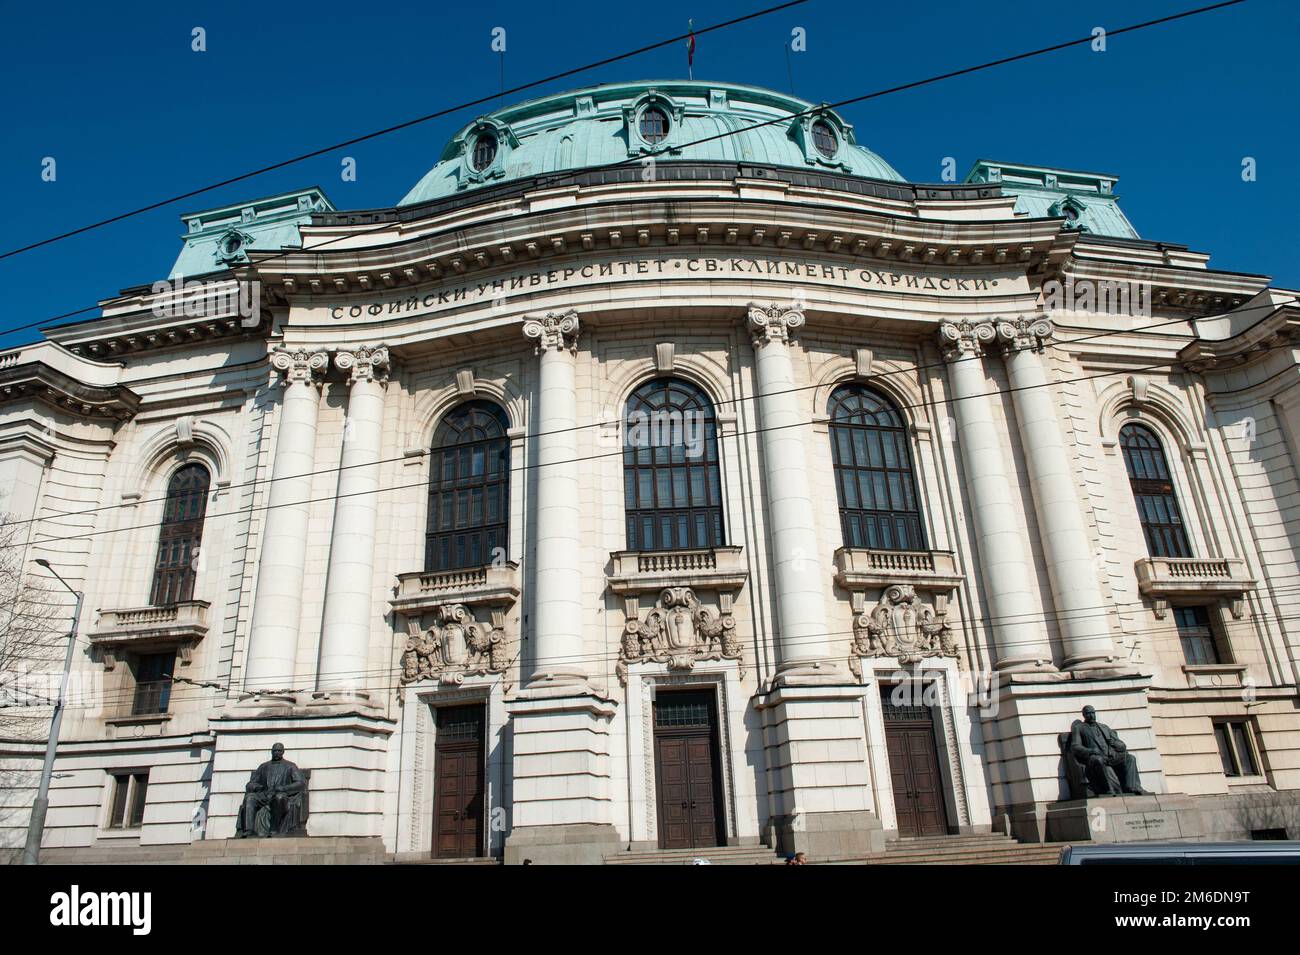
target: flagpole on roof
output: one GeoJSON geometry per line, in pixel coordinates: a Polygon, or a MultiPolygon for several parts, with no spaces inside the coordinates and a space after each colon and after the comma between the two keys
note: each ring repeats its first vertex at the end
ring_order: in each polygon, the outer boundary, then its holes
{"type": "Polygon", "coordinates": [[[695,38],[693,32],[693,19],[688,19],[688,79],[693,81],[693,60],[695,49],[695,38]]]}

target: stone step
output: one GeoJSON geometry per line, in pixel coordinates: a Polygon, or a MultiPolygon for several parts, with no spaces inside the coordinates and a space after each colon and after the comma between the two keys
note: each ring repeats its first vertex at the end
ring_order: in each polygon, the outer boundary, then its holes
{"type": "Polygon", "coordinates": [[[427,854],[421,855],[404,854],[396,856],[391,856],[386,860],[387,864],[402,865],[443,865],[466,866],[495,866],[501,864],[501,860],[493,857],[436,858],[427,854]]]}
{"type": "Polygon", "coordinates": [[[1011,841],[1003,844],[989,844],[975,845],[960,843],[955,843],[943,845],[919,846],[912,847],[904,846],[887,846],[886,854],[939,854],[962,853],[996,853],[1002,851],[1024,848],[1021,844],[1011,841]]]}
{"type": "Polygon", "coordinates": [[[1021,843],[1013,838],[999,834],[919,837],[899,839],[888,843],[884,852],[852,860],[847,864],[886,865],[975,865],[998,864],[1058,864],[1062,844],[1021,843]]]}
{"type": "Polygon", "coordinates": [[[906,837],[887,843],[887,848],[898,847],[923,847],[957,845],[981,846],[986,845],[1018,845],[1017,841],[1011,837],[1000,834],[990,834],[986,835],[906,837]]]}
{"type": "Polygon", "coordinates": [[[886,853],[864,859],[864,863],[870,865],[931,864],[970,865],[989,864],[1024,864],[1028,863],[1055,864],[1059,861],[1060,847],[1050,846],[1046,847],[1010,847],[997,850],[942,851],[908,853],[902,852],[886,853]]]}
{"type": "Polygon", "coordinates": [[[705,847],[692,849],[642,850],[627,851],[607,856],[605,861],[606,865],[690,865],[695,858],[707,859],[710,864],[737,865],[755,865],[776,864],[779,860],[774,851],[764,846],[728,846],[724,847],[705,847]]]}

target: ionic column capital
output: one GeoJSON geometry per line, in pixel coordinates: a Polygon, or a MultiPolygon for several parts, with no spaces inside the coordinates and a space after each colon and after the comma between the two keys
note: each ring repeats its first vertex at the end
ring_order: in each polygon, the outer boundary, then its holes
{"type": "Polygon", "coordinates": [[[329,363],[328,353],[321,351],[310,351],[305,348],[289,349],[277,346],[272,352],[269,359],[271,366],[281,374],[286,384],[299,383],[310,383],[322,376],[329,363]]]}
{"type": "Polygon", "coordinates": [[[750,302],[748,308],[746,325],[752,337],[755,348],[774,342],[785,343],[789,341],[791,331],[806,324],[803,310],[794,306],[783,306],[775,303],[765,306],[750,302]]]}
{"type": "Polygon", "coordinates": [[[561,313],[548,313],[544,316],[526,318],[522,326],[525,337],[537,340],[537,349],[539,353],[551,350],[575,350],[580,327],[578,313],[573,310],[561,313]]]}
{"type": "Polygon", "coordinates": [[[938,330],[941,352],[946,361],[956,361],[961,359],[980,357],[983,353],[983,346],[993,341],[996,336],[995,324],[990,320],[974,320],[962,319],[958,321],[945,321],[941,323],[938,330]]]}
{"type": "Polygon", "coordinates": [[[999,320],[997,324],[997,331],[1004,353],[1009,354],[1025,350],[1041,350],[1048,339],[1052,336],[1054,329],[1053,323],[1047,318],[1039,316],[999,320]]]}
{"type": "Polygon", "coordinates": [[[335,367],[349,373],[349,384],[374,381],[382,383],[387,380],[389,368],[389,355],[386,346],[381,345],[373,347],[363,346],[355,349],[337,351],[334,356],[335,367]]]}

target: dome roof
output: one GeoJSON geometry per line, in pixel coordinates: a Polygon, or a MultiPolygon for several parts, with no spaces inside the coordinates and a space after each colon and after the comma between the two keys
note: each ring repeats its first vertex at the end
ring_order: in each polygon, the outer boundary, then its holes
{"type": "Polygon", "coordinates": [[[653,154],[657,161],[712,161],[743,162],[827,171],[897,182],[906,181],[877,154],[856,143],[852,127],[830,109],[791,96],[753,87],[702,81],[660,81],[601,85],[547,96],[488,113],[463,128],[445,147],[439,161],[398,204],[409,205],[488,185],[550,172],[640,160],[653,154]]]}

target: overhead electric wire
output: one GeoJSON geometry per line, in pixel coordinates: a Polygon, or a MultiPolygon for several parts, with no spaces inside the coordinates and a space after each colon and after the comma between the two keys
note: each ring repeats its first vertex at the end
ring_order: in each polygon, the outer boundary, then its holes
{"type": "MultiPolygon", "coordinates": [[[[222,487],[220,491],[227,493],[282,481],[340,473],[357,468],[368,468],[409,460],[412,455],[405,453],[360,464],[339,465],[288,476],[256,478],[222,487]]],[[[142,499],[129,503],[107,504],[75,511],[51,511],[36,517],[8,521],[6,526],[18,526],[26,524],[87,516],[121,508],[165,502],[166,495],[142,499]]],[[[921,364],[891,371],[874,373],[853,379],[859,384],[897,375],[911,375],[965,361],[981,361],[983,355],[973,354],[949,360],[921,364]]],[[[1117,335],[1127,335],[1173,324],[1188,324],[1189,319],[1180,318],[1144,326],[1126,329],[1118,329],[1056,341],[1057,346],[1065,346],[1117,335]]],[[[776,395],[796,393],[821,388],[822,384],[816,383],[728,398],[721,398],[714,402],[715,406],[732,405],[776,395]]],[[[624,418],[604,420],[526,434],[526,440],[535,440],[541,437],[596,428],[620,427],[627,423],[624,418]]],[[[1154,366],[1135,367],[1106,373],[1091,377],[1100,377],[1137,372],[1180,363],[1175,360],[1154,366]]],[[[1269,307],[1275,314],[1282,307],[1300,301],[1293,298],[1292,302],[1269,303],[1240,310],[1244,312],[1269,307]]],[[[932,408],[936,405],[964,399],[945,399],[906,406],[909,411],[921,407],[932,408]]],[[[996,390],[968,397],[989,396],[1005,392],[996,390]]],[[[421,449],[418,456],[425,457],[431,455],[434,449],[421,449]]],[[[553,464],[569,463],[573,460],[589,460],[589,457],[548,463],[553,464]]],[[[25,545],[0,545],[1,549],[25,545]]],[[[1202,340],[1194,337],[1188,343],[1202,340]]],[[[541,467],[539,463],[528,467],[541,467]]],[[[389,489],[381,486],[377,491],[389,489]]],[[[1048,386],[1060,382],[1048,382],[1048,386]]]]}
{"type": "MultiPolygon", "coordinates": [[[[187,685],[182,689],[172,688],[171,695],[182,692],[191,693],[204,689],[217,689],[240,698],[322,692],[320,687],[278,687],[255,690],[241,689],[216,681],[172,676],[173,683],[187,685]]],[[[135,687],[124,687],[104,694],[90,694],[94,691],[74,691],[65,702],[64,706],[81,709],[96,709],[122,705],[134,700],[135,687]]],[[[376,685],[363,683],[370,678],[389,679],[402,671],[400,665],[344,672],[338,675],[358,682],[358,688],[370,691],[398,690],[410,684],[404,682],[376,685]]],[[[619,649],[611,648],[605,651],[550,657],[549,661],[557,665],[569,665],[581,663],[605,664],[606,668],[618,659],[619,649]]],[[[821,641],[832,636],[837,644],[849,643],[857,630],[841,630],[807,635],[786,642],[774,633],[766,636],[777,648],[821,641]]],[[[1142,639],[1172,636],[1180,631],[1175,623],[1140,629],[1123,635],[1142,639]]],[[[962,672],[979,677],[996,678],[1002,672],[994,666],[985,670],[966,670],[962,672]]],[[[1253,626],[1253,618],[1223,622],[1225,629],[1244,629],[1253,626]]],[[[760,635],[752,634],[741,643],[742,651],[756,652],[760,635]]],[[[1252,683],[1237,689],[1287,688],[1291,684],[1270,684],[1252,683]]],[[[932,669],[932,665],[924,662],[918,665],[901,664],[896,668],[901,671],[932,669]]],[[[1047,620],[1060,615],[1048,612],[1043,614],[1023,614],[1010,616],[1047,620]]],[[[1288,614],[1267,618],[1280,621],[1300,620],[1300,614],[1288,614]]],[[[41,709],[42,704],[20,707],[11,704],[0,704],[0,708],[41,709]]],[[[522,643],[510,663],[511,667],[521,658],[523,649],[522,643]]],[[[1111,615],[1103,612],[1073,619],[1093,619],[1111,615]]],[[[1146,659],[1142,666],[1157,666],[1157,659],[1146,659]]],[[[30,676],[44,671],[30,671],[25,675],[30,676]]],[[[510,673],[506,670],[496,676],[504,677],[510,673]]],[[[185,702],[195,702],[195,697],[188,697],[185,702]]],[[[1288,588],[1289,593],[1300,588],[1288,588]]],[[[1233,633],[1225,633],[1230,640],[1233,633]]],[[[953,659],[947,657],[925,659],[953,659]]]]}
{"type": "MultiPolygon", "coordinates": [[[[342,494],[334,493],[274,504],[250,505],[205,516],[205,522],[236,515],[270,510],[276,507],[291,507],[429,486],[428,479],[415,482],[385,486],[342,494]]],[[[34,532],[41,537],[21,544],[0,545],[0,549],[36,546],[45,547],[53,543],[88,539],[94,537],[161,526],[162,521],[85,531],[66,535],[52,535],[39,528],[34,532]]],[[[1062,383],[1053,380],[1034,385],[1012,387],[963,396],[951,396],[915,403],[895,402],[901,410],[913,410],[953,404],[962,401],[1051,387],[1059,387],[1062,383]]],[[[610,451],[555,461],[526,463],[517,467],[512,464],[510,473],[521,473],[545,466],[580,463],[624,455],[628,449],[620,447],[610,451]]],[[[1071,378],[1070,383],[1139,373],[1181,364],[1179,359],[1131,367],[1071,378]]],[[[765,426],[744,430],[728,431],[716,437],[720,439],[736,439],[771,431],[810,426],[816,422],[811,418],[782,425],[765,426]]],[[[1265,347],[1269,350],[1295,347],[1287,342],[1265,347]]]]}
{"type": "MultiPolygon", "coordinates": [[[[197,188],[140,207],[60,234],[0,253],[1,260],[118,222],[196,196],[344,148],[407,129],[450,114],[488,103],[494,100],[630,58],[686,40],[690,33],[678,35],[525,83],[357,136],[197,188]]],[[[786,2],[695,30],[697,36],[720,30],[803,4],[809,0],[790,0],[786,2]]]]}
{"type": "MultiPolygon", "coordinates": [[[[920,80],[879,90],[772,119],[758,122],[691,141],[675,144],[672,149],[679,150],[719,140],[777,123],[814,114],[826,108],[834,108],[874,99],[964,75],[1046,54],[1093,41],[1095,37],[1091,33],[1086,37],[1063,42],[973,66],[939,74],[920,80]]],[[[386,221],[373,228],[350,232],[318,243],[308,248],[295,247],[259,256],[251,264],[255,266],[296,253],[313,253],[324,247],[340,241],[391,230],[394,222],[386,221]]],[[[1144,29],[1242,3],[1247,0],[1225,0],[1225,2],[1197,8],[1153,20],[1132,24],[1109,32],[1113,36],[1144,29]]],[[[547,181],[548,186],[589,172],[641,164],[648,157],[637,155],[608,163],[545,174],[533,178],[547,181]]],[[[7,329],[0,329],[0,336],[20,331],[47,326],[52,322],[96,309],[99,305],[93,305],[40,321],[7,329]]],[[[113,219],[99,223],[19,249],[0,255],[0,259],[108,223],[113,219]]],[[[494,193],[495,196],[521,194],[528,189],[538,188],[535,181],[501,192],[494,193]]],[[[775,7],[749,16],[758,16],[784,8],[775,7]]],[[[728,21],[710,28],[718,29],[739,21],[728,21]]],[[[548,82],[541,80],[532,85],[548,82]]],[[[147,208],[155,208],[164,202],[147,208]]]]}

